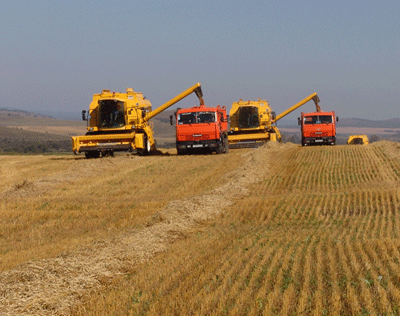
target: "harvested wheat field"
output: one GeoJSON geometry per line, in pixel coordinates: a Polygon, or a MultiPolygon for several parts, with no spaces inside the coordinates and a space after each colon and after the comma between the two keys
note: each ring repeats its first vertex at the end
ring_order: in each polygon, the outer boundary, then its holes
{"type": "Polygon", "coordinates": [[[233,150],[227,155],[177,156],[166,152],[162,155],[146,157],[123,155],[112,158],[86,160],[70,156],[0,156],[0,196],[0,315],[314,315],[400,314],[400,144],[391,142],[379,142],[368,146],[303,147],[292,144],[268,144],[257,149],[233,150]]]}

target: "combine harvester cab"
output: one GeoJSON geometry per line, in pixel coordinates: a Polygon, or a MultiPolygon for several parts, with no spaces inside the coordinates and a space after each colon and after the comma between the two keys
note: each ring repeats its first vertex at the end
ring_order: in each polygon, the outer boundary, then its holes
{"type": "Polygon", "coordinates": [[[364,144],[369,144],[369,140],[367,136],[368,135],[350,135],[348,139],[347,144],[351,145],[355,144],[366,145],[364,144]]]}
{"type": "MultiPolygon", "coordinates": [[[[201,103],[200,106],[184,109],[179,109],[175,112],[176,126],[176,146],[178,155],[197,152],[214,152],[218,154],[227,153],[229,149],[228,142],[228,119],[225,106],[208,107],[201,103]]],[[[171,125],[173,125],[173,118],[171,115],[171,125]]]]}
{"type": "Polygon", "coordinates": [[[228,138],[229,142],[229,148],[234,148],[257,147],[268,141],[281,141],[281,135],[279,130],[276,125],[272,125],[290,113],[311,100],[313,100],[317,107],[319,100],[318,95],[314,93],[277,116],[266,100],[257,99],[259,101],[245,101],[233,102],[230,114],[230,126],[228,138]]]}
{"type": "Polygon", "coordinates": [[[103,90],[101,94],[93,94],[93,100],[90,105],[88,116],[86,116],[86,111],[82,111],[82,119],[88,121],[87,132],[84,136],[72,137],[72,149],[75,154],[84,153],[86,158],[98,158],[101,156],[113,155],[115,151],[132,151],[136,150],[138,154],[145,155],[156,150],[152,129],[149,123],[149,120],[166,109],[184,98],[194,92],[202,100],[201,84],[197,84],[186,90],[153,111],[151,104],[140,92],[135,92],[132,88],[127,88],[125,93],[113,92],[109,90],[103,90]]]}

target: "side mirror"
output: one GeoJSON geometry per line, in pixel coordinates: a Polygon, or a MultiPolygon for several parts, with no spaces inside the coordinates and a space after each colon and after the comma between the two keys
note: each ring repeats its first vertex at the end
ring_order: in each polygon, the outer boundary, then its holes
{"type": "Polygon", "coordinates": [[[339,117],[336,117],[336,121],[339,122],[339,117]]]}
{"type": "Polygon", "coordinates": [[[170,115],[170,124],[173,125],[173,115],[170,115]]]}
{"type": "Polygon", "coordinates": [[[84,109],[82,112],[82,120],[85,121],[87,120],[86,113],[86,112],[84,109]]]}
{"type": "Polygon", "coordinates": [[[298,125],[301,125],[301,120],[298,116],[298,125]]]}

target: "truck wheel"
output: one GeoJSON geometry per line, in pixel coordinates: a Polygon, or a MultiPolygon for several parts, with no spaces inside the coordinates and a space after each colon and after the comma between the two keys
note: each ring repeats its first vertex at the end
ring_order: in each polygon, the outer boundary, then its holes
{"type": "Polygon", "coordinates": [[[180,155],[184,155],[185,154],[185,150],[183,149],[177,149],[177,154],[180,155]]]}
{"type": "Polygon", "coordinates": [[[216,154],[221,154],[223,151],[223,145],[222,141],[220,141],[216,150],[216,154]]]}
{"type": "Polygon", "coordinates": [[[228,154],[229,152],[229,147],[228,138],[227,137],[223,140],[225,140],[225,153],[228,154]]]}

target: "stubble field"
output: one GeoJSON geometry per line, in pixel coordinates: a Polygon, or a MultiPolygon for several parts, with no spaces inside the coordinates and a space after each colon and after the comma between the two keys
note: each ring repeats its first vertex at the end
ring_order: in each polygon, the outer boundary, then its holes
{"type": "Polygon", "coordinates": [[[233,150],[227,155],[179,156],[166,152],[159,156],[142,157],[123,155],[112,158],[89,160],[55,156],[0,156],[2,182],[0,186],[0,310],[0,314],[65,315],[326,315],[400,314],[400,189],[400,145],[393,142],[379,142],[368,146],[301,147],[293,144],[269,144],[254,150],[233,150]]]}

